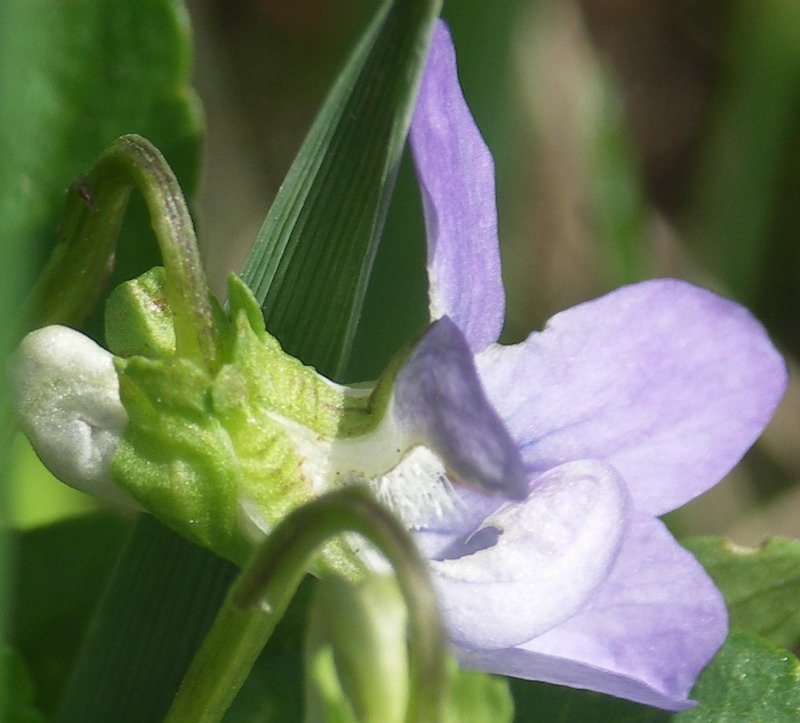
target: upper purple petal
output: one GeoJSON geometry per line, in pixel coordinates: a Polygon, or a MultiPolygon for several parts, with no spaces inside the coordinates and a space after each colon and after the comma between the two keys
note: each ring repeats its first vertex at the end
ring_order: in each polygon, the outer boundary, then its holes
{"type": "Polygon", "coordinates": [[[542,332],[513,347],[491,347],[477,357],[478,367],[488,395],[519,445],[527,468],[534,473],[575,459],[600,458],[612,464],[626,480],[637,508],[655,515],[672,510],[713,486],[736,464],[767,424],[786,387],[786,366],[759,323],[744,308],[705,290],[677,280],[657,280],[629,286],[556,315],[542,332]]]}
{"type": "Polygon", "coordinates": [[[493,159],[478,130],[462,95],[457,76],[455,54],[448,28],[440,21],[434,35],[410,130],[410,142],[421,187],[427,229],[430,312],[433,320],[446,314],[460,327],[474,352],[497,340],[503,324],[505,299],[502,285],[498,244],[493,159]]]}
{"type": "Polygon", "coordinates": [[[459,650],[459,656],[466,665],[495,673],[588,689],[670,710],[680,710],[689,706],[688,694],[700,670],[707,664],[724,641],[727,630],[727,614],[720,594],[694,557],[678,545],[660,521],[639,513],[609,577],[592,598],[586,608],[565,623],[523,645],[494,651],[459,650]]]}

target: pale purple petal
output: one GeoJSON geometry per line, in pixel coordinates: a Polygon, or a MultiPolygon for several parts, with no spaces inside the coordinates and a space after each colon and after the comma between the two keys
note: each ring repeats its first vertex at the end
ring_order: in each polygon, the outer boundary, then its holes
{"type": "Polygon", "coordinates": [[[671,710],[680,710],[689,706],[688,695],[700,670],[707,664],[724,641],[727,629],[727,616],[721,595],[693,556],[678,545],[660,521],[639,514],[621,551],[611,575],[592,598],[587,607],[570,620],[526,644],[504,650],[486,651],[459,650],[459,656],[466,665],[491,672],[592,690],[671,710]]]}
{"type": "Polygon", "coordinates": [[[522,499],[527,493],[527,481],[519,451],[485,394],[477,375],[472,354],[460,329],[446,316],[434,322],[413,350],[395,379],[390,414],[404,437],[433,450],[441,459],[454,481],[462,481],[486,491],[500,493],[509,498],[522,499]]]}
{"type": "Polygon", "coordinates": [[[422,192],[427,232],[430,311],[432,320],[447,315],[462,329],[473,351],[478,351],[497,340],[503,324],[505,299],[502,285],[498,244],[493,160],[476,126],[462,95],[457,76],[455,55],[449,31],[441,21],[436,28],[410,130],[410,141],[422,192]]]}
{"type": "Polygon", "coordinates": [[[523,503],[506,503],[488,517],[474,535],[445,559],[430,561],[430,568],[441,611],[451,638],[456,644],[472,648],[498,648],[522,643],[575,615],[605,578],[613,565],[629,526],[630,500],[624,482],[613,468],[601,462],[590,461],[572,463],[549,471],[532,484],[532,492],[523,503]],[[484,537],[483,544],[475,545],[474,539],[484,537]]]}
{"type": "Polygon", "coordinates": [[[786,387],[786,366],[761,326],[747,310],[708,291],[677,280],[657,280],[630,286],[556,315],[542,332],[513,347],[491,347],[477,357],[478,368],[487,393],[520,447],[525,464],[532,474],[575,459],[601,458],[613,465],[627,481],[637,508],[658,516],[683,504],[717,483],[740,459],[767,424],[786,387]]]}

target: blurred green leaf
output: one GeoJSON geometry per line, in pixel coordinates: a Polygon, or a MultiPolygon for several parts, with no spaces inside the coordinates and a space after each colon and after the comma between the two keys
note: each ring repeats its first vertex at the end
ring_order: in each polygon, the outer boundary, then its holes
{"type": "Polygon", "coordinates": [[[447,713],[446,723],[460,723],[465,720],[471,723],[510,723],[514,717],[514,703],[507,679],[481,673],[458,669],[454,662],[450,676],[450,701],[447,713]]]}
{"type": "Polygon", "coordinates": [[[775,645],[793,649],[800,641],[800,541],[776,538],[767,540],[758,548],[741,547],[724,539],[707,537],[685,540],[681,543],[696,556],[723,593],[729,611],[731,629],[743,631],[758,635],[775,645]]]}
{"type": "MultiPolygon", "coordinates": [[[[195,100],[188,87],[190,52],[187,18],[182,0],[71,0],[68,4],[57,0],[5,0],[0,41],[0,82],[5,98],[0,108],[0,155],[3,159],[0,182],[0,238],[16,238],[32,253],[41,257],[55,244],[67,189],[73,181],[91,167],[97,157],[121,134],[135,132],[152,140],[163,151],[188,193],[193,185],[197,171],[200,124],[195,100]]],[[[129,226],[130,237],[137,243],[122,243],[122,265],[153,265],[157,255],[154,245],[140,242],[150,234],[145,215],[140,213],[139,221],[129,226]]]]}
{"type": "Polygon", "coordinates": [[[331,376],[340,375],[348,355],[414,105],[418,84],[441,0],[400,0],[383,4],[329,94],[297,156],[260,231],[254,247],[241,273],[262,304],[268,329],[280,340],[288,352],[331,376]]]}
{"type": "Polygon", "coordinates": [[[16,648],[24,655],[35,681],[37,705],[45,712],[52,712],[108,574],[130,529],[130,520],[110,512],[102,512],[69,519],[47,526],[17,534],[18,572],[15,595],[13,602],[11,638],[16,648]]]}
{"type": "Polygon", "coordinates": [[[595,79],[596,93],[594,116],[590,121],[592,137],[587,149],[591,177],[588,181],[592,218],[596,225],[597,236],[604,245],[605,281],[612,287],[635,283],[648,276],[647,251],[647,203],[640,170],[633,146],[630,130],[624,116],[623,100],[610,73],[599,71],[595,79]]]}
{"type": "Polygon", "coordinates": [[[28,440],[21,434],[17,434],[8,454],[12,477],[18,481],[11,500],[9,519],[11,527],[18,529],[36,528],[56,522],[61,519],[97,510],[99,504],[96,499],[62,483],[45,467],[32,448],[28,440]]]}
{"type": "Polygon", "coordinates": [[[672,714],[643,705],[597,693],[549,684],[516,679],[510,681],[516,708],[514,720],[520,723],[540,723],[583,721],[625,723],[665,723],[671,719],[672,714]]]}
{"type": "Polygon", "coordinates": [[[752,305],[756,299],[756,290],[765,282],[764,273],[769,254],[769,231],[778,209],[781,183],[791,157],[789,152],[796,129],[797,96],[800,91],[800,4],[783,0],[737,1],[735,11],[728,39],[726,72],[697,185],[693,235],[704,259],[736,297],[752,305]]]}
{"type": "Polygon", "coordinates": [[[772,723],[788,723],[800,720],[800,661],[789,652],[772,646],[764,641],[745,633],[732,633],[718,654],[701,674],[691,694],[692,698],[698,701],[698,706],[674,716],[675,723],[739,723],[743,721],[760,721],[772,723]]]}

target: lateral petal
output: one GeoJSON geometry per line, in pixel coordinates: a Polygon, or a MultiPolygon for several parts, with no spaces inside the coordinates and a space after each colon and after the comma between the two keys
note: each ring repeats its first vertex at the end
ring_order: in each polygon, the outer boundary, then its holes
{"type": "Polygon", "coordinates": [[[637,508],[657,516],[676,508],[713,486],[738,462],[762,431],[786,389],[786,366],[758,321],[744,308],[713,293],[681,281],[667,279],[633,285],[555,315],[543,331],[512,347],[492,346],[475,359],[487,393],[520,448],[527,469],[532,474],[575,459],[600,458],[612,464],[626,480],[637,508]]]}

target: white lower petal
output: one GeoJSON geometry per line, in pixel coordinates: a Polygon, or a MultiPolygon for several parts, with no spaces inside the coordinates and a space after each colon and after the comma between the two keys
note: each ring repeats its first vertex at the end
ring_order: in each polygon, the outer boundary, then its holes
{"type": "Polygon", "coordinates": [[[524,503],[505,504],[486,519],[476,533],[485,530],[490,542],[495,529],[496,541],[490,546],[456,558],[431,562],[434,583],[438,589],[441,609],[454,642],[466,648],[489,649],[513,646],[532,639],[576,614],[607,575],[616,557],[629,525],[630,501],[625,483],[613,468],[601,461],[589,460],[566,464],[549,471],[533,482],[531,493],[524,503]]]}

